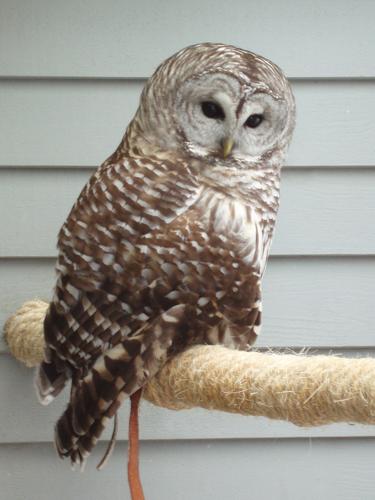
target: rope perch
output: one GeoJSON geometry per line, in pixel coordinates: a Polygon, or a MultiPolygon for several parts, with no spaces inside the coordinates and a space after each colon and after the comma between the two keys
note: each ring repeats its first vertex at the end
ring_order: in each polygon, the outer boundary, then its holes
{"type": "MultiPolygon", "coordinates": [[[[148,383],[143,396],[155,405],[177,410],[199,406],[204,408],[290,421],[299,426],[313,426],[336,422],[354,422],[366,424],[375,424],[375,359],[369,358],[348,359],[335,356],[314,356],[235,351],[219,346],[195,346],[174,358],[148,383]]],[[[13,355],[29,367],[37,365],[43,358],[43,321],[48,304],[37,300],[25,303],[5,324],[5,337],[13,355]]]]}

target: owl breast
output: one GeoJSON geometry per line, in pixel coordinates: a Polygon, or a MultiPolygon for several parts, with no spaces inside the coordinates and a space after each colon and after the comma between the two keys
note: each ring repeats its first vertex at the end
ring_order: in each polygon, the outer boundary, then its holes
{"type": "Polygon", "coordinates": [[[211,187],[205,187],[197,203],[202,215],[202,221],[207,227],[208,232],[215,235],[222,241],[223,245],[227,245],[234,249],[235,253],[234,257],[241,260],[242,263],[262,273],[264,262],[266,257],[265,252],[267,245],[264,239],[260,217],[256,210],[251,206],[247,204],[240,198],[235,198],[232,194],[228,194],[211,187]]]}

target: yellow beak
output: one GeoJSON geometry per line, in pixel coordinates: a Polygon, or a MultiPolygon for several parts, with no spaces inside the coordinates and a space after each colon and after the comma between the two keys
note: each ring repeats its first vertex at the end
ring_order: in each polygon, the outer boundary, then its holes
{"type": "Polygon", "coordinates": [[[230,153],[231,153],[234,143],[233,139],[230,137],[226,138],[222,141],[222,151],[224,159],[227,158],[230,153]]]}

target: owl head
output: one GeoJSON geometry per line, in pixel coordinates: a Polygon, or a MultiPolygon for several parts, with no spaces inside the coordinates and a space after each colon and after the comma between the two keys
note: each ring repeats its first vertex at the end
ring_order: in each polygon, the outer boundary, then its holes
{"type": "Polygon", "coordinates": [[[159,66],[148,82],[142,94],[140,105],[136,118],[143,137],[147,143],[162,150],[181,150],[193,157],[202,158],[208,161],[242,165],[251,162],[259,162],[265,155],[269,157],[275,152],[285,151],[290,141],[295,121],[295,104],[290,84],[278,67],[263,57],[235,47],[222,44],[204,43],[186,48],[171,57],[159,66]]]}

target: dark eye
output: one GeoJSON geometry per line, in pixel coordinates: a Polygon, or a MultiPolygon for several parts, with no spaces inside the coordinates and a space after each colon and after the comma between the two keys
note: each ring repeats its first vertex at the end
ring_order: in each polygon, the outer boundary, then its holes
{"type": "Polygon", "coordinates": [[[249,116],[245,123],[245,126],[252,128],[256,128],[257,127],[261,124],[264,119],[264,116],[261,114],[253,114],[249,116]]]}
{"type": "Polygon", "coordinates": [[[204,115],[209,118],[216,119],[224,119],[225,115],[221,107],[217,103],[210,101],[205,101],[201,103],[201,108],[204,115]]]}

